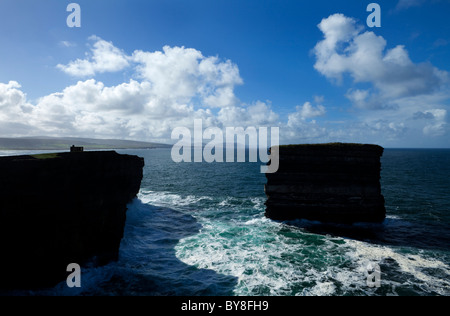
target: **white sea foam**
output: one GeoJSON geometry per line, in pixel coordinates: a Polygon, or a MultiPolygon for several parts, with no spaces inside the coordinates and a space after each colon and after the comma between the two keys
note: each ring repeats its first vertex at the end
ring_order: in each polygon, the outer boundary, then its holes
{"type": "MultiPolygon", "coordinates": [[[[335,273],[334,268],[321,264],[318,267],[314,266],[314,261],[320,262],[320,256],[326,256],[327,251],[336,251],[337,245],[321,236],[314,236],[319,242],[324,243],[324,247],[317,252],[312,249],[305,251],[308,246],[293,240],[296,236],[291,237],[277,234],[281,229],[285,229],[284,225],[270,221],[264,218],[250,219],[237,227],[222,222],[220,225],[204,224],[201,234],[181,240],[176,248],[177,257],[185,263],[200,268],[211,269],[223,274],[232,275],[238,278],[238,284],[235,290],[235,295],[291,295],[297,291],[301,295],[332,295],[335,291],[335,286],[330,283],[335,273]],[[300,292],[303,284],[313,284],[308,291],[300,292]],[[198,248],[188,246],[199,244],[198,248]],[[311,254],[317,257],[311,260],[311,254]]],[[[294,234],[300,234],[297,230],[294,234]]]]}
{"type": "Polygon", "coordinates": [[[254,204],[253,208],[259,210],[263,210],[264,208],[264,203],[266,199],[264,198],[251,198],[250,201],[254,204]]]}
{"type": "MultiPolygon", "coordinates": [[[[441,295],[448,295],[450,292],[450,266],[437,259],[429,257],[422,251],[418,254],[403,252],[390,247],[370,244],[369,243],[353,240],[347,240],[346,242],[352,249],[348,254],[359,266],[359,270],[364,270],[368,263],[370,262],[379,264],[385,260],[394,260],[398,265],[401,272],[407,274],[412,278],[423,282],[423,286],[429,291],[433,291],[441,295]],[[429,273],[424,273],[425,269],[438,269],[445,278],[433,275],[429,273]]],[[[381,277],[384,283],[390,283],[389,276],[382,271],[381,277]]]]}
{"type": "Polygon", "coordinates": [[[329,296],[334,294],[336,290],[336,286],[331,282],[327,281],[329,282],[319,282],[307,292],[303,293],[306,295],[317,296],[329,296]]]}
{"type": "MultiPolygon", "coordinates": [[[[418,251],[408,251],[399,247],[383,246],[360,241],[313,234],[299,228],[269,220],[260,213],[249,216],[245,214],[229,219],[225,215],[222,220],[211,221],[208,214],[220,213],[230,209],[242,210],[242,204],[261,211],[263,207],[263,198],[252,198],[250,202],[234,197],[183,196],[167,192],[140,191],[139,197],[142,202],[158,206],[179,207],[183,208],[197,206],[203,210],[194,215],[202,227],[198,234],[180,240],[175,249],[177,258],[186,264],[199,268],[213,270],[221,274],[237,277],[237,285],[233,291],[237,295],[375,295],[378,288],[370,288],[367,284],[367,267],[369,263],[382,264],[381,285],[383,295],[399,295],[413,284],[420,286],[425,292],[446,295],[450,294],[450,267],[443,262],[418,251]],[[440,276],[434,276],[430,269],[435,269],[440,276]],[[206,202],[210,203],[207,210],[201,206],[206,202]]],[[[387,220],[398,220],[398,218],[390,218],[387,220]]]]}
{"type": "Polygon", "coordinates": [[[449,279],[443,280],[423,270],[428,268],[439,269],[445,276],[450,276],[449,266],[441,261],[427,257],[422,254],[401,253],[401,249],[375,245],[360,241],[310,234],[295,228],[271,221],[261,217],[246,220],[240,223],[214,222],[202,222],[203,228],[200,234],[181,240],[176,247],[176,256],[185,263],[199,268],[210,269],[220,273],[237,277],[238,283],[234,291],[236,295],[341,295],[345,294],[358,295],[374,295],[378,289],[367,286],[367,266],[369,262],[380,263],[388,257],[399,265],[390,267],[403,275],[402,280],[389,279],[389,273],[382,273],[381,277],[385,295],[397,295],[398,288],[408,288],[408,277],[415,278],[428,293],[435,292],[442,295],[450,293],[449,279]],[[286,230],[286,234],[280,233],[286,230]]]}
{"type": "Polygon", "coordinates": [[[249,220],[245,222],[244,221],[244,225],[260,225],[265,223],[270,222],[270,219],[269,219],[265,217],[259,217],[261,218],[256,218],[249,220]]]}
{"type": "Polygon", "coordinates": [[[168,192],[161,191],[157,192],[155,191],[141,190],[138,194],[138,198],[145,204],[151,204],[156,206],[169,207],[183,207],[195,205],[204,201],[211,200],[213,199],[207,196],[203,196],[197,197],[198,196],[189,195],[184,197],[180,195],[168,192]]]}

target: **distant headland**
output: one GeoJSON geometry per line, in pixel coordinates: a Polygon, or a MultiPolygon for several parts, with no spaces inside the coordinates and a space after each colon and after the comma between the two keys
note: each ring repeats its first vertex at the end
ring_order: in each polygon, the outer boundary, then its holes
{"type": "Polygon", "coordinates": [[[63,151],[68,149],[72,145],[82,146],[87,150],[125,149],[142,149],[165,148],[171,147],[170,145],[152,142],[132,141],[128,140],[108,139],[76,138],[78,137],[48,137],[39,136],[35,137],[4,138],[0,138],[0,150],[56,150],[63,151]]]}

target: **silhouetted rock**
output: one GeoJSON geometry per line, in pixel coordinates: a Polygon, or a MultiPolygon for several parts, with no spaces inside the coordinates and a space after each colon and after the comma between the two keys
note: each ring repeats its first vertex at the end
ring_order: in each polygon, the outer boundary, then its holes
{"type": "Polygon", "coordinates": [[[266,174],[267,180],[265,191],[268,198],[266,204],[266,217],[278,220],[304,219],[328,222],[346,223],[361,222],[383,222],[385,214],[384,198],[381,193],[380,178],[381,165],[380,160],[384,150],[381,146],[374,145],[332,143],[334,144],[300,145],[279,146],[279,170],[272,174],[266,174]]]}
{"type": "Polygon", "coordinates": [[[0,250],[2,254],[0,261],[0,288],[33,288],[51,286],[65,279],[69,273],[65,271],[69,263],[102,265],[118,258],[118,252],[125,225],[127,205],[138,193],[143,174],[144,159],[136,156],[120,155],[113,151],[95,152],[65,153],[28,156],[4,157],[0,159],[0,250]]]}

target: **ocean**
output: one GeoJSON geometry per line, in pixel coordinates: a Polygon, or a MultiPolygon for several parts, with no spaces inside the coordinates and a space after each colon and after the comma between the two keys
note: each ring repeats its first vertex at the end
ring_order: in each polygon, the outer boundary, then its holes
{"type": "Polygon", "coordinates": [[[268,219],[264,216],[266,198],[264,193],[265,175],[260,173],[260,163],[175,163],[171,160],[170,149],[147,150],[118,150],[119,153],[137,155],[145,158],[144,176],[138,197],[129,206],[124,236],[121,244],[119,260],[102,267],[83,267],[81,288],[68,288],[65,282],[47,290],[16,293],[22,295],[87,295],[216,296],[361,296],[450,295],[450,149],[386,149],[382,158],[381,186],[386,201],[387,219],[381,224],[336,225],[302,220],[281,222],[268,219]],[[375,267],[379,267],[378,284],[370,284],[375,267]]]}

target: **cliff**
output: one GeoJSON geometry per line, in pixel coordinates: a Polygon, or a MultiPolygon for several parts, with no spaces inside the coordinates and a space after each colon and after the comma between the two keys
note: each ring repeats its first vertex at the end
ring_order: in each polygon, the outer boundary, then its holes
{"type": "Polygon", "coordinates": [[[0,270],[2,274],[0,281],[0,288],[35,288],[51,286],[66,279],[69,273],[65,270],[70,263],[102,265],[117,259],[120,242],[123,235],[127,205],[138,193],[143,173],[144,160],[136,156],[120,155],[112,151],[98,152],[64,153],[29,156],[6,157],[0,158],[0,247],[1,251],[0,270]]]}
{"type": "Polygon", "coordinates": [[[346,223],[363,222],[383,222],[385,214],[384,198],[381,193],[380,178],[381,165],[380,160],[384,150],[381,146],[373,145],[350,144],[336,143],[332,144],[302,145],[279,146],[279,170],[272,174],[266,174],[267,180],[265,191],[268,198],[266,202],[266,216],[276,220],[305,219],[326,222],[346,223]]]}

